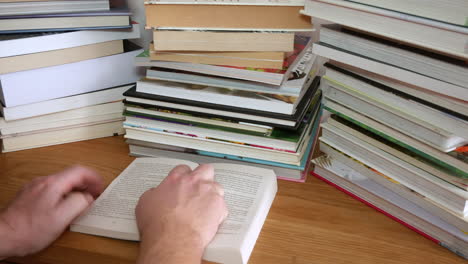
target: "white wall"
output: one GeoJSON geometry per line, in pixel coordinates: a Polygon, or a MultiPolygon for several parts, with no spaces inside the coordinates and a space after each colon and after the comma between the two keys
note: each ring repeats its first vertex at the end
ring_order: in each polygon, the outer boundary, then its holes
{"type": "Polygon", "coordinates": [[[140,26],[141,38],[138,40],[134,40],[135,43],[141,46],[145,49],[149,49],[149,44],[152,40],[152,37],[151,30],[145,30],[146,20],[144,6],[144,0],[128,0],[127,2],[129,7],[133,14],[132,15],[132,19],[140,24],[140,26]]]}

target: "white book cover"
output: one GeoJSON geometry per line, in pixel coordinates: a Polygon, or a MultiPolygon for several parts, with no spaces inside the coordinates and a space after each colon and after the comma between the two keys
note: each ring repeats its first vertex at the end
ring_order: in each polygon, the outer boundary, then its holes
{"type": "Polygon", "coordinates": [[[110,87],[128,84],[136,82],[143,74],[142,69],[135,66],[133,62],[135,56],[143,51],[139,48],[121,54],[115,55],[63,65],[56,66],[32,70],[0,75],[0,82],[2,89],[2,94],[1,98],[5,107],[10,107],[28,104],[95,91],[110,87]]]}
{"type": "Polygon", "coordinates": [[[126,85],[88,93],[40,102],[12,107],[2,107],[0,104],[0,111],[6,121],[11,121],[15,120],[35,117],[79,108],[122,100],[124,99],[123,93],[132,87],[134,85],[126,85]]]}
{"type": "Polygon", "coordinates": [[[7,57],[57,50],[105,42],[116,40],[131,39],[136,39],[140,38],[140,31],[139,24],[133,23],[131,29],[116,29],[94,30],[86,30],[66,32],[52,32],[42,33],[20,34],[10,34],[0,35],[0,58],[7,57]]]}

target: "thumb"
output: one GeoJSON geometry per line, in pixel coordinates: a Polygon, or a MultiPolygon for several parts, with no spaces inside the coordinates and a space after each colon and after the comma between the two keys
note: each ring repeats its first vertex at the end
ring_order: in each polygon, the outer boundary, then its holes
{"type": "Polygon", "coordinates": [[[94,199],[90,193],[84,192],[71,192],[66,196],[58,206],[57,214],[59,214],[64,226],[67,226],[85,210],[91,205],[94,199]]]}

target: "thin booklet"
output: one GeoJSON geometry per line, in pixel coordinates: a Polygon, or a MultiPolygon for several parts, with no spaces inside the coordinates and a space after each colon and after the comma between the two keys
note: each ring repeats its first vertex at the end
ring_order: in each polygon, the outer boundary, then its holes
{"type": "MultiPolygon", "coordinates": [[[[277,183],[276,176],[273,170],[241,165],[217,163],[213,165],[215,169],[215,180],[225,188],[225,198],[229,212],[229,216],[220,227],[214,239],[205,250],[203,258],[208,261],[231,264],[247,263],[277,191],[277,183]]],[[[95,202],[90,209],[77,219],[71,226],[71,231],[84,233],[120,239],[138,241],[139,235],[134,211],[140,196],[147,190],[158,185],[174,167],[180,164],[185,164],[194,169],[200,164],[185,160],[162,158],[138,158],[132,163],[115,179],[95,202]]]]}

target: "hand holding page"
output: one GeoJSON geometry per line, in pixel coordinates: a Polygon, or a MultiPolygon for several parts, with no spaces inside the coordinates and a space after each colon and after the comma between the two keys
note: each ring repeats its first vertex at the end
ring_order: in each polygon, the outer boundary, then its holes
{"type": "MultiPolygon", "coordinates": [[[[219,163],[213,165],[215,172],[215,180],[225,188],[225,199],[229,212],[229,216],[220,227],[215,237],[205,250],[203,259],[210,261],[225,263],[247,263],[277,190],[276,176],[273,171],[254,167],[219,163]]],[[[193,169],[199,165],[190,161],[162,158],[141,158],[135,160],[124,172],[115,179],[98,199],[88,212],[75,221],[71,227],[72,231],[129,240],[140,240],[134,212],[139,198],[146,190],[159,185],[172,169],[177,165],[184,164],[193,169]]]]}

